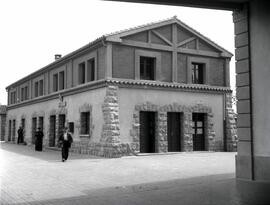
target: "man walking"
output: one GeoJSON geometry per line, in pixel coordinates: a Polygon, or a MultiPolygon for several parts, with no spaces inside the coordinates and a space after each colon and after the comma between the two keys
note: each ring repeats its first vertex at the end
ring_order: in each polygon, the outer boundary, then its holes
{"type": "Polygon", "coordinates": [[[69,148],[70,148],[73,141],[73,139],[71,135],[68,131],[68,129],[69,128],[65,127],[62,134],[60,136],[58,140],[58,144],[62,147],[62,161],[65,162],[68,158],[69,152],[69,148]]]}

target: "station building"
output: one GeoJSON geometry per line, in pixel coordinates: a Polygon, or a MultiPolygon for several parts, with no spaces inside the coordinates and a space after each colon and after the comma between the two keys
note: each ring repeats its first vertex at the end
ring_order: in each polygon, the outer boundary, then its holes
{"type": "Polygon", "coordinates": [[[105,35],[69,54],[64,56],[56,55],[56,60],[50,64],[13,83],[6,88],[8,96],[6,136],[4,140],[15,142],[17,137],[17,129],[22,126],[25,134],[24,139],[28,144],[34,144],[34,134],[38,126],[44,131],[44,147],[56,147],[58,137],[64,126],[68,127],[73,136],[74,140],[71,151],[109,157],[116,157],[133,154],[144,153],[178,152],[197,151],[235,151],[236,138],[234,114],[232,108],[229,69],[229,65],[232,54],[203,35],[178,19],[174,17],[169,19],[105,35]]]}
{"type": "Polygon", "coordinates": [[[6,119],[6,106],[4,105],[0,105],[0,140],[3,141],[5,140],[5,135],[6,119]]]}

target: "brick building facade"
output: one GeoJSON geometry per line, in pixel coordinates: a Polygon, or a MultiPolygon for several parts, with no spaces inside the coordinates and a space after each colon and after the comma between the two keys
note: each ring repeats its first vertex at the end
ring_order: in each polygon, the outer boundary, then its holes
{"type": "Polygon", "coordinates": [[[6,141],[15,141],[17,126],[22,126],[25,131],[25,139],[28,144],[34,143],[34,132],[38,126],[43,129],[45,135],[44,146],[54,147],[63,127],[68,126],[74,137],[72,151],[110,157],[115,157],[131,154],[157,152],[202,151],[221,151],[226,150],[231,151],[235,149],[235,125],[231,103],[231,92],[229,78],[229,64],[232,54],[195,30],[174,17],[170,19],[106,35],[71,53],[8,86],[7,127],[6,141]]]}

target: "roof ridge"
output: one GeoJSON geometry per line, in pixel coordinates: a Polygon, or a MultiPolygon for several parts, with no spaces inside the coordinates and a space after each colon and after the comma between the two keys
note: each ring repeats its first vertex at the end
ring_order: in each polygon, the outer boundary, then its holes
{"type": "Polygon", "coordinates": [[[128,28],[113,32],[103,35],[104,37],[108,37],[130,31],[146,27],[157,24],[162,23],[167,21],[171,21],[174,20],[174,21],[184,25],[185,26],[194,32],[198,34],[204,38],[209,41],[222,50],[226,51],[227,52],[232,55],[233,55],[232,53],[212,40],[211,39],[200,32],[182,21],[176,17],[178,16],[176,15],[172,16],[172,17],[156,21],[155,21],[148,23],[140,25],[133,27],[128,28]]]}
{"type": "Polygon", "coordinates": [[[129,31],[134,30],[141,28],[150,26],[156,24],[164,22],[173,20],[177,19],[177,18],[176,14],[175,16],[168,18],[156,21],[155,21],[148,23],[132,27],[125,29],[124,29],[117,31],[106,34],[103,36],[108,37],[114,35],[115,35],[129,31]]]}
{"type": "Polygon", "coordinates": [[[180,22],[180,23],[185,25],[187,27],[193,31],[197,33],[208,40],[209,41],[211,42],[218,47],[224,50],[232,55],[233,55],[231,52],[226,49],[215,42],[216,41],[211,40],[211,39],[200,32],[192,27],[188,25],[179,19],[177,17],[176,20],[180,22]]]}

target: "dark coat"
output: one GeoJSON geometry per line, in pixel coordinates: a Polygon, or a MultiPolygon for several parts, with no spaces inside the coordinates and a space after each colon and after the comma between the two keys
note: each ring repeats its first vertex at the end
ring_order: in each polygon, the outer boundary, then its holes
{"type": "Polygon", "coordinates": [[[35,150],[38,151],[42,151],[43,139],[44,135],[42,131],[37,131],[35,134],[35,150]]]}
{"type": "MultiPolygon", "coordinates": [[[[66,143],[68,147],[70,148],[73,141],[73,139],[70,133],[67,133],[67,140],[68,138],[67,142],[65,142],[65,145],[66,143]]],[[[64,133],[62,133],[59,138],[58,140],[58,144],[61,146],[64,144],[64,133]]]]}

